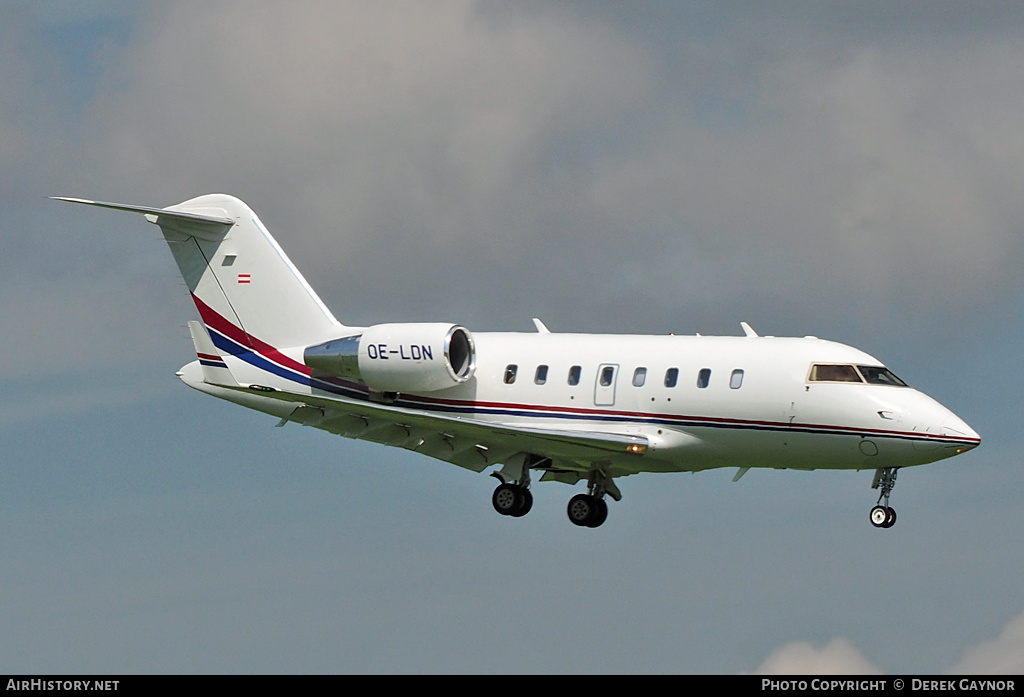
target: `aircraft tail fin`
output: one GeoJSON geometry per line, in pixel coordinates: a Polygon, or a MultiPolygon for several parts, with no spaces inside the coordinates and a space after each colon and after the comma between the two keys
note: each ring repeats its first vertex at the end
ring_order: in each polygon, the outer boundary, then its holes
{"type": "Polygon", "coordinates": [[[221,194],[209,194],[164,209],[62,197],[53,197],[64,201],[143,214],[148,221],[160,227],[209,334],[207,338],[224,353],[234,354],[251,351],[311,345],[336,337],[343,328],[297,270],[253,211],[238,198],[221,194]]]}

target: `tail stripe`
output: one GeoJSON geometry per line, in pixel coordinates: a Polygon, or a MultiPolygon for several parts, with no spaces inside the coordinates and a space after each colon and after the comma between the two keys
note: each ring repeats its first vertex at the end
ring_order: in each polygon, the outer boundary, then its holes
{"type": "Polygon", "coordinates": [[[277,349],[246,332],[226,319],[193,294],[193,299],[203,321],[208,328],[228,339],[232,343],[222,345],[215,340],[219,347],[232,355],[239,355],[243,353],[250,353],[254,350],[281,366],[300,373],[307,377],[311,374],[311,370],[308,366],[285,355],[277,349]]]}

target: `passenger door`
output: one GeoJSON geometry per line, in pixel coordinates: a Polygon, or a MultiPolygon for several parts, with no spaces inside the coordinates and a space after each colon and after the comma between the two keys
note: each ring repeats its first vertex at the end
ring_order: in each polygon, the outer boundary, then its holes
{"type": "Polygon", "coordinates": [[[616,364],[601,364],[598,369],[596,377],[594,403],[597,406],[612,406],[615,402],[615,388],[619,366],[616,364]]]}

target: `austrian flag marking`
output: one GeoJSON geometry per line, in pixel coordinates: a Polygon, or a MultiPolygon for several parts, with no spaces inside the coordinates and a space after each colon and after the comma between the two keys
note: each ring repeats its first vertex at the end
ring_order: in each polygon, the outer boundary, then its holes
{"type": "Polygon", "coordinates": [[[238,273],[238,284],[247,284],[251,283],[251,274],[243,273],[238,273]]]}

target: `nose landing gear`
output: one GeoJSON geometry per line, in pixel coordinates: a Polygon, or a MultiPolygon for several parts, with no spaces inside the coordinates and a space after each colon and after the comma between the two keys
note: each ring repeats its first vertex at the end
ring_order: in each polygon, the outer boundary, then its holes
{"type": "Polygon", "coordinates": [[[886,528],[890,527],[896,522],[896,513],[893,508],[877,505],[871,509],[870,518],[873,525],[877,527],[886,528]]]}
{"type": "Polygon", "coordinates": [[[870,514],[871,523],[876,527],[883,528],[890,528],[895,524],[897,516],[895,510],[889,506],[889,499],[891,492],[895,485],[898,468],[878,468],[871,487],[881,490],[877,505],[872,508],[870,514]]]}

